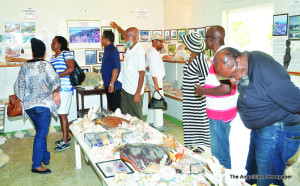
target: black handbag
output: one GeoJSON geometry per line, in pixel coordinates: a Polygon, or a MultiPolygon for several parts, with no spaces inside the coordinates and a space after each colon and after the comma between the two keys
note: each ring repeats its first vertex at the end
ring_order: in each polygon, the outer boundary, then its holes
{"type": "Polygon", "coordinates": [[[160,109],[167,110],[167,103],[161,94],[158,92],[161,97],[160,99],[156,99],[154,96],[154,93],[156,92],[154,92],[150,101],[148,105],[148,108],[153,109],[160,109]]]}
{"type": "MultiPolygon", "coordinates": [[[[74,59],[74,71],[69,75],[70,81],[73,87],[78,86],[76,85],[81,85],[81,84],[85,79],[86,75],[85,74],[74,59]]],[[[65,62],[64,52],[63,55],[63,56],[65,62]]]]}

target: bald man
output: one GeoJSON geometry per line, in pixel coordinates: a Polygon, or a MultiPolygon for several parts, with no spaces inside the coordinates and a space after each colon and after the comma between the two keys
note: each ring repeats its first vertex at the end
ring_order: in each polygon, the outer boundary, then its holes
{"type": "Polygon", "coordinates": [[[287,161],[296,153],[299,147],[300,141],[300,89],[294,85],[289,75],[282,65],[276,61],[269,55],[265,53],[257,51],[246,51],[242,53],[236,49],[228,47],[217,52],[214,59],[214,62],[217,73],[223,77],[228,79],[233,83],[238,85],[239,96],[237,103],[238,110],[240,117],[247,128],[251,129],[249,150],[246,167],[248,178],[246,181],[250,184],[265,185],[284,185],[282,180],[287,161]]]}
{"type": "MultiPolygon", "coordinates": [[[[216,157],[222,165],[228,169],[231,169],[231,159],[230,152],[229,137],[231,126],[231,122],[236,116],[237,110],[235,93],[236,95],[236,85],[232,86],[229,80],[223,79],[218,78],[216,72],[212,58],[211,62],[212,62],[209,73],[206,79],[204,87],[197,85],[195,90],[197,94],[201,96],[206,94],[206,102],[207,106],[206,110],[209,121],[211,140],[211,151],[212,155],[216,157]]],[[[206,33],[206,44],[207,48],[213,50],[214,54],[219,50],[225,46],[224,43],[225,31],[222,26],[211,26],[206,33]]]]}
{"type": "Polygon", "coordinates": [[[140,119],[143,119],[143,114],[142,110],[143,102],[144,88],[145,66],[145,54],[144,50],[141,45],[138,41],[139,37],[139,32],[137,28],[133,27],[128,28],[125,32],[120,26],[118,26],[115,22],[111,22],[111,26],[119,31],[126,42],[124,46],[127,50],[126,52],[124,61],[121,67],[121,72],[118,80],[122,81],[121,102],[121,112],[124,114],[130,114],[131,116],[135,116],[140,119]]]}

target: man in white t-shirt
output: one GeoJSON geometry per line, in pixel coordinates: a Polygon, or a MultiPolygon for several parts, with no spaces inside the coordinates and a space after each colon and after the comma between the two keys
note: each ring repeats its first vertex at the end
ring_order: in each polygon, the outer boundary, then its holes
{"type": "Polygon", "coordinates": [[[121,101],[121,112],[126,115],[127,113],[140,119],[143,119],[143,115],[142,111],[144,90],[145,65],[145,54],[144,50],[141,45],[138,41],[139,36],[139,32],[137,28],[133,27],[128,28],[125,32],[120,26],[118,26],[115,22],[111,22],[111,26],[115,28],[119,31],[126,42],[124,46],[127,48],[124,61],[121,67],[121,72],[119,76],[118,80],[122,82],[121,101]]]}
{"type": "MultiPolygon", "coordinates": [[[[161,57],[160,56],[160,52],[159,52],[163,47],[163,43],[165,39],[161,35],[157,34],[155,34],[151,36],[152,43],[152,47],[148,50],[146,58],[146,71],[147,69],[146,78],[148,83],[150,87],[150,95],[155,97],[155,98],[159,99],[162,97],[158,94],[160,93],[163,97],[163,79],[165,75],[165,71],[164,64],[161,57]]],[[[152,126],[158,130],[161,131],[165,131],[169,128],[163,125],[163,113],[162,109],[149,109],[148,111],[147,122],[152,126]]]]}

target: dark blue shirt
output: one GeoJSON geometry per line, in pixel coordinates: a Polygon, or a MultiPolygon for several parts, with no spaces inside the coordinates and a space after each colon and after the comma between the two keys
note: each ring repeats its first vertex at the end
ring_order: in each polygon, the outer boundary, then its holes
{"type": "MultiPolygon", "coordinates": [[[[105,46],[104,53],[102,60],[102,65],[101,69],[102,77],[104,83],[104,87],[108,87],[109,86],[112,75],[112,71],[113,69],[117,69],[119,70],[118,77],[120,73],[120,58],[119,53],[113,43],[111,43],[111,44],[106,47],[105,46]]],[[[120,89],[122,88],[122,84],[117,79],[114,84],[115,89],[120,89]]]]}
{"type": "Polygon", "coordinates": [[[251,52],[247,52],[248,56],[248,73],[250,80],[249,86],[244,86],[238,85],[239,96],[237,104],[237,108],[241,118],[245,126],[250,129],[258,129],[272,124],[276,122],[292,123],[300,121],[300,114],[298,113],[300,110],[300,89],[291,82],[290,77],[286,70],[268,54],[262,52],[255,51],[251,52]]]}

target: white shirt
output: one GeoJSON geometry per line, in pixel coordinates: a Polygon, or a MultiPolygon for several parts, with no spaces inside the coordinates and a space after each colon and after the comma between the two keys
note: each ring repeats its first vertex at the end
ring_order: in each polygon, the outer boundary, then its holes
{"type": "MultiPolygon", "coordinates": [[[[134,95],[136,92],[138,86],[139,76],[139,71],[145,71],[145,54],[144,50],[138,41],[135,46],[131,49],[126,51],[124,62],[123,61],[121,72],[121,76],[122,88],[128,93],[134,95]]],[[[141,90],[141,94],[145,93],[144,92],[144,82],[141,90]]]]}
{"type": "Polygon", "coordinates": [[[160,58],[160,53],[153,47],[152,47],[148,50],[146,58],[146,66],[150,67],[149,68],[150,73],[151,77],[155,77],[163,79],[165,75],[165,71],[164,64],[161,57],[160,58]]]}

